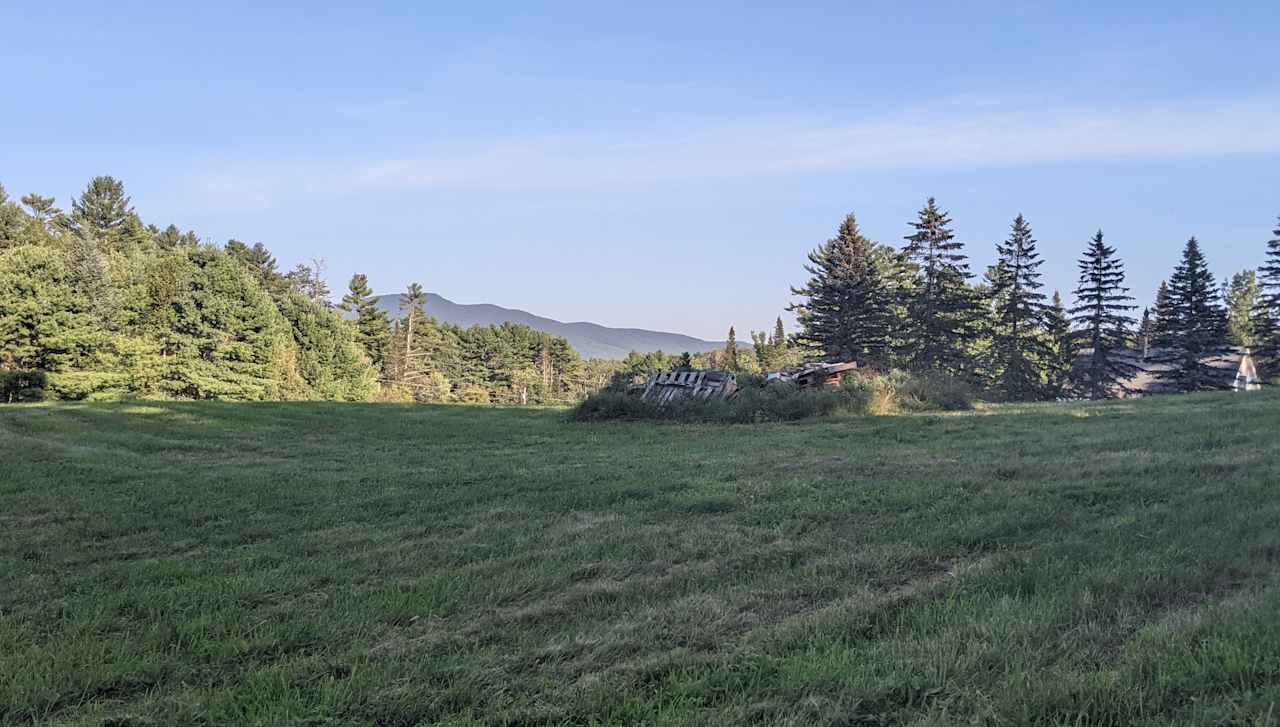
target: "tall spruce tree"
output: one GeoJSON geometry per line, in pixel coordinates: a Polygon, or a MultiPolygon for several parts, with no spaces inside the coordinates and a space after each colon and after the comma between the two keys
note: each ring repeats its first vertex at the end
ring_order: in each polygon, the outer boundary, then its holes
{"type": "Polygon", "coordinates": [[[1071,395],[1071,378],[1076,356],[1076,346],[1068,315],[1059,292],[1055,290],[1051,305],[1045,310],[1045,333],[1048,340],[1049,354],[1045,368],[1045,387],[1047,399],[1062,399],[1071,395]]]}
{"type": "Polygon", "coordinates": [[[1143,308],[1136,341],[1138,350],[1144,360],[1148,354],[1151,343],[1153,328],[1153,322],[1149,308],[1143,308]]]}
{"type": "Polygon", "coordinates": [[[906,357],[915,370],[938,370],[956,373],[965,372],[969,367],[966,337],[975,319],[976,312],[972,292],[966,283],[971,276],[962,243],[957,242],[947,214],[938,207],[934,198],[930,198],[911,226],[915,231],[905,238],[904,256],[918,268],[917,280],[907,305],[906,357]]]}
{"type": "Polygon", "coordinates": [[[736,338],[736,329],[731,325],[727,335],[727,339],[724,351],[724,368],[729,371],[738,371],[740,368],[736,338]]]}
{"type": "Polygon", "coordinates": [[[1174,309],[1167,280],[1162,280],[1157,291],[1152,322],[1150,343],[1152,348],[1167,348],[1173,344],[1173,337],[1177,322],[1177,315],[1174,309]]]}
{"type": "Polygon", "coordinates": [[[1137,367],[1126,350],[1133,321],[1128,312],[1137,308],[1124,285],[1125,275],[1122,261],[1115,256],[1115,249],[1105,244],[1103,233],[1099,230],[1092,239],[1078,263],[1079,277],[1075,295],[1075,304],[1070,311],[1079,330],[1082,346],[1088,350],[1088,355],[1075,370],[1076,382],[1081,393],[1092,399],[1106,398],[1127,391],[1125,383],[1137,373],[1137,367]]]}
{"type": "MultiPolygon", "coordinates": [[[[853,360],[883,366],[888,360],[893,301],[874,257],[875,244],[862,235],[853,214],[848,214],[842,222],[836,236],[809,253],[805,269],[811,276],[804,286],[792,289],[792,294],[805,297],[803,302],[788,309],[797,311],[801,329],[797,340],[819,349],[825,358],[837,361],[853,360]]],[[[775,330],[775,339],[781,338],[781,345],[785,347],[785,337],[779,318],[775,330]]]]}
{"type": "Polygon", "coordinates": [[[1161,352],[1158,360],[1171,366],[1159,374],[1163,381],[1181,391],[1199,391],[1223,388],[1221,373],[1208,363],[1207,359],[1228,352],[1226,315],[1219,299],[1219,291],[1196,238],[1192,236],[1186,244],[1181,261],[1169,282],[1169,300],[1173,321],[1168,350],[1161,352]]]}
{"type": "Polygon", "coordinates": [[[1042,331],[1045,307],[1039,268],[1044,263],[1039,258],[1031,228],[1021,214],[1014,220],[1009,240],[997,245],[998,263],[993,272],[991,293],[994,304],[994,318],[993,347],[1000,371],[999,386],[1005,398],[1012,400],[1028,400],[1040,398],[1045,394],[1042,368],[1050,353],[1042,331]]]}
{"type": "Polygon", "coordinates": [[[1277,226],[1267,244],[1265,262],[1257,269],[1260,289],[1255,314],[1255,336],[1257,340],[1257,357],[1262,365],[1266,376],[1273,377],[1280,375],[1280,219],[1278,219],[1277,226]]]}
{"type": "Polygon", "coordinates": [[[367,275],[356,273],[351,279],[348,287],[349,291],[343,298],[339,309],[355,316],[356,339],[372,362],[380,368],[384,365],[391,333],[390,325],[386,313],[378,307],[376,298],[368,284],[367,275]]]}

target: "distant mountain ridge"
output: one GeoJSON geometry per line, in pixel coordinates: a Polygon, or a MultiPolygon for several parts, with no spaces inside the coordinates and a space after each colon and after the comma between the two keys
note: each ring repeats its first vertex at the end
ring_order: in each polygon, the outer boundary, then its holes
{"type": "MultiPolygon", "coordinates": [[[[722,348],[725,343],[702,340],[688,335],[642,329],[614,328],[588,322],[563,322],[533,314],[522,310],[505,308],[490,304],[458,304],[434,293],[428,293],[425,314],[440,321],[464,327],[510,323],[524,325],[536,330],[565,338],[583,358],[623,359],[632,351],[644,353],[660,350],[669,353],[698,353],[722,348]]],[[[393,319],[400,316],[399,294],[377,296],[377,305],[393,319]]]]}

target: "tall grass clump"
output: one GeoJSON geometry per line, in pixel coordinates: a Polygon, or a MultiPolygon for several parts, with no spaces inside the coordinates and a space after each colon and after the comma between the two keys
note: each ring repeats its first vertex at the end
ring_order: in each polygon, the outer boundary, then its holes
{"type": "Polygon", "coordinates": [[[847,375],[841,385],[802,389],[794,382],[775,381],[767,382],[762,377],[739,376],[739,390],[733,398],[726,400],[680,399],[661,407],[618,391],[604,391],[588,397],[574,410],[573,417],[579,421],[646,420],[735,424],[796,421],[827,416],[876,416],[907,412],[971,409],[973,392],[961,382],[939,375],[914,375],[899,371],[872,374],[856,372],[847,375]]]}

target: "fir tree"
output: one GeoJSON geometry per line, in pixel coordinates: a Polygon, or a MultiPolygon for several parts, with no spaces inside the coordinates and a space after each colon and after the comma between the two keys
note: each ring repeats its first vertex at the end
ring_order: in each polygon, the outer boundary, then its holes
{"type": "Polygon", "coordinates": [[[1267,244],[1265,262],[1258,268],[1259,293],[1255,316],[1255,334],[1258,346],[1257,354],[1267,374],[1273,376],[1280,374],[1280,221],[1267,244]]]}
{"type": "Polygon", "coordinates": [[[955,241],[948,215],[938,208],[934,199],[930,197],[912,225],[915,231],[905,238],[907,242],[902,254],[918,268],[916,285],[907,304],[907,359],[915,370],[936,370],[959,373],[971,368],[965,342],[975,318],[975,302],[966,281],[971,277],[962,243],[955,241]]]}
{"type": "Polygon", "coordinates": [[[738,356],[735,327],[731,326],[728,332],[727,339],[724,351],[724,368],[729,371],[737,371],[741,368],[738,356]]]}
{"type": "Polygon", "coordinates": [[[1136,308],[1124,285],[1125,275],[1122,262],[1115,256],[1115,249],[1105,244],[1102,231],[1097,231],[1077,265],[1080,273],[1075,294],[1075,306],[1070,310],[1088,354],[1076,372],[1077,383],[1082,393],[1092,399],[1106,398],[1126,391],[1124,382],[1137,374],[1137,368],[1125,354],[1133,321],[1128,312],[1136,308]]]}
{"type": "Polygon", "coordinates": [[[1052,300],[1052,304],[1045,310],[1045,333],[1048,340],[1049,355],[1045,367],[1045,384],[1047,397],[1051,399],[1063,399],[1071,394],[1071,378],[1076,356],[1076,349],[1068,315],[1059,292],[1055,291],[1052,300]]]}
{"type": "MultiPolygon", "coordinates": [[[[848,214],[842,222],[836,237],[809,253],[805,270],[812,276],[804,286],[792,289],[792,294],[805,297],[805,301],[789,309],[797,311],[801,330],[796,339],[820,350],[825,358],[837,361],[858,361],[880,366],[888,361],[892,298],[873,256],[876,245],[861,234],[854,215],[848,214]]],[[[775,339],[780,338],[785,348],[785,334],[779,317],[775,329],[775,339]]]]}
{"type": "Polygon", "coordinates": [[[1151,339],[1150,343],[1153,348],[1165,348],[1172,345],[1174,332],[1177,324],[1177,315],[1174,310],[1167,281],[1162,280],[1157,292],[1151,328],[1151,339]]]}
{"type": "Polygon", "coordinates": [[[998,263],[994,272],[991,294],[994,302],[995,328],[993,346],[1000,370],[1000,387],[1005,397],[1011,400],[1026,400],[1038,398],[1043,394],[1042,364],[1050,354],[1040,328],[1045,308],[1039,269],[1041,263],[1030,227],[1021,214],[1013,221],[1010,239],[997,245],[998,263]]]}
{"type": "Polygon", "coordinates": [[[376,299],[368,284],[367,275],[356,273],[349,282],[349,291],[343,298],[339,308],[355,317],[354,323],[357,334],[357,341],[374,364],[380,367],[384,366],[387,345],[391,334],[390,325],[385,312],[378,307],[376,299]]]}
{"type": "Polygon", "coordinates": [[[1219,292],[1196,238],[1191,237],[1186,244],[1181,261],[1169,281],[1168,294],[1173,321],[1168,350],[1161,353],[1158,360],[1171,365],[1169,370],[1160,373],[1162,379],[1182,391],[1198,391],[1222,388],[1219,373],[1207,363],[1206,358],[1224,354],[1228,349],[1225,311],[1219,301],[1219,292]]]}

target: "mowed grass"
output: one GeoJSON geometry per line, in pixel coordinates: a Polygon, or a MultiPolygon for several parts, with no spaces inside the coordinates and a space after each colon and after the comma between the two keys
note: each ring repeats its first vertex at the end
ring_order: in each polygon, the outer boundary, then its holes
{"type": "Polygon", "coordinates": [[[570,423],[564,411],[379,405],[166,403],[23,406],[0,409],[0,723],[65,725],[286,724],[670,724],[914,724],[1273,724],[1280,720],[1280,392],[998,408],[966,414],[840,419],[794,425],[706,426],[570,423]]]}

